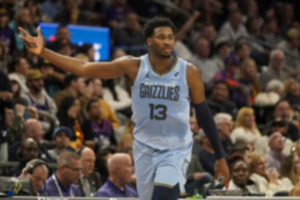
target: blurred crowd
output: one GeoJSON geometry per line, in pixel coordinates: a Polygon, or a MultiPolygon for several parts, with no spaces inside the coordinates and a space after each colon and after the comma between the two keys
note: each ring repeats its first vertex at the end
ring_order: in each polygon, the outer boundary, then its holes
{"type": "MultiPolygon", "coordinates": [[[[46,47],[65,56],[70,56],[90,62],[95,61],[95,49],[93,44],[86,43],[80,46],[71,42],[71,36],[68,24],[101,27],[108,27],[110,31],[110,61],[126,55],[139,56],[149,52],[142,31],[143,24],[150,18],[160,15],[169,17],[177,27],[176,39],[173,54],[183,58],[194,64],[201,72],[207,101],[215,120],[226,155],[231,174],[229,190],[240,190],[242,195],[274,196],[300,196],[300,52],[300,19],[296,12],[300,5],[299,1],[273,0],[266,1],[248,0],[168,0],[163,1],[139,0],[0,0],[0,161],[16,162],[14,166],[8,169],[0,168],[0,175],[5,176],[30,177],[32,182],[34,193],[38,195],[63,196],[137,197],[132,154],[132,145],[134,124],[131,120],[131,91],[129,81],[125,78],[106,80],[82,77],[70,73],[27,51],[23,42],[18,36],[18,27],[22,27],[32,35],[36,35],[36,28],[40,22],[59,23],[54,37],[44,43],[46,47]],[[57,163],[56,171],[48,167],[46,163],[57,163]]],[[[186,188],[187,194],[192,195],[196,190],[209,195],[209,189],[223,188],[214,184],[214,164],[217,159],[204,132],[197,124],[194,111],[191,106],[190,126],[194,136],[193,156],[188,169],[186,188]]]]}

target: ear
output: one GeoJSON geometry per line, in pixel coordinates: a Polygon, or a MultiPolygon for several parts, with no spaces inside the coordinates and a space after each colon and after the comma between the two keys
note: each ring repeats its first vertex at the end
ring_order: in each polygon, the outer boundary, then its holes
{"type": "Polygon", "coordinates": [[[149,37],[145,40],[147,41],[147,45],[150,46],[151,46],[152,42],[152,38],[150,37],[149,37]]]}

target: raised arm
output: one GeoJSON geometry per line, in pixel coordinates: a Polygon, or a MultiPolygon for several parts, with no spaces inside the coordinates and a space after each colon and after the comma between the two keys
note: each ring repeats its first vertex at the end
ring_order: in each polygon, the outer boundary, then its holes
{"type": "Polygon", "coordinates": [[[218,160],[215,164],[215,179],[217,180],[222,176],[225,178],[220,182],[224,184],[228,188],[229,178],[230,180],[228,167],[225,158],[225,154],[221,142],[220,137],[218,132],[210,110],[205,100],[204,88],[199,70],[192,64],[188,64],[187,69],[187,77],[190,93],[191,100],[194,106],[198,124],[204,131],[209,140],[212,147],[218,160]]]}
{"type": "Polygon", "coordinates": [[[25,43],[27,49],[31,52],[38,55],[52,63],[58,67],[60,67],[67,71],[69,71],[80,76],[83,76],[99,78],[114,78],[119,77],[125,75],[129,76],[133,81],[134,77],[131,73],[130,66],[137,66],[138,60],[137,58],[129,57],[124,57],[116,60],[112,62],[88,62],[78,59],[62,55],[54,52],[44,47],[44,41],[43,37],[41,33],[40,27],[38,27],[37,32],[37,36],[35,37],[31,36],[27,31],[20,27],[19,26],[19,30],[25,35],[18,35],[25,43]]]}

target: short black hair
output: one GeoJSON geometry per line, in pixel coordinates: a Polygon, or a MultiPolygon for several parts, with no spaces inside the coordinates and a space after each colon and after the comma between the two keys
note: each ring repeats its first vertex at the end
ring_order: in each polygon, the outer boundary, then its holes
{"type": "Polygon", "coordinates": [[[159,16],[151,19],[144,25],[144,34],[145,38],[151,37],[153,33],[155,28],[164,26],[169,27],[173,30],[174,34],[175,34],[177,28],[176,27],[172,21],[169,18],[165,17],[159,16]]]}
{"type": "Polygon", "coordinates": [[[70,86],[71,82],[78,79],[80,77],[78,75],[72,74],[67,74],[64,79],[64,86],[66,87],[70,86]]]}
{"type": "Polygon", "coordinates": [[[99,100],[95,98],[91,99],[90,99],[87,104],[86,109],[88,111],[90,111],[92,103],[99,102],[99,100]]]}

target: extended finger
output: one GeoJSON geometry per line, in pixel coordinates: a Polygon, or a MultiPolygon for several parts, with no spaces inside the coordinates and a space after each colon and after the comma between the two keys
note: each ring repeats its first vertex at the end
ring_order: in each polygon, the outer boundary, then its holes
{"type": "Polygon", "coordinates": [[[39,37],[40,36],[43,34],[41,34],[41,30],[40,25],[37,29],[37,33],[39,37]]]}
{"type": "Polygon", "coordinates": [[[18,30],[22,32],[26,37],[29,36],[28,32],[24,29],[22,27],[18,27],[18,30]]]}

